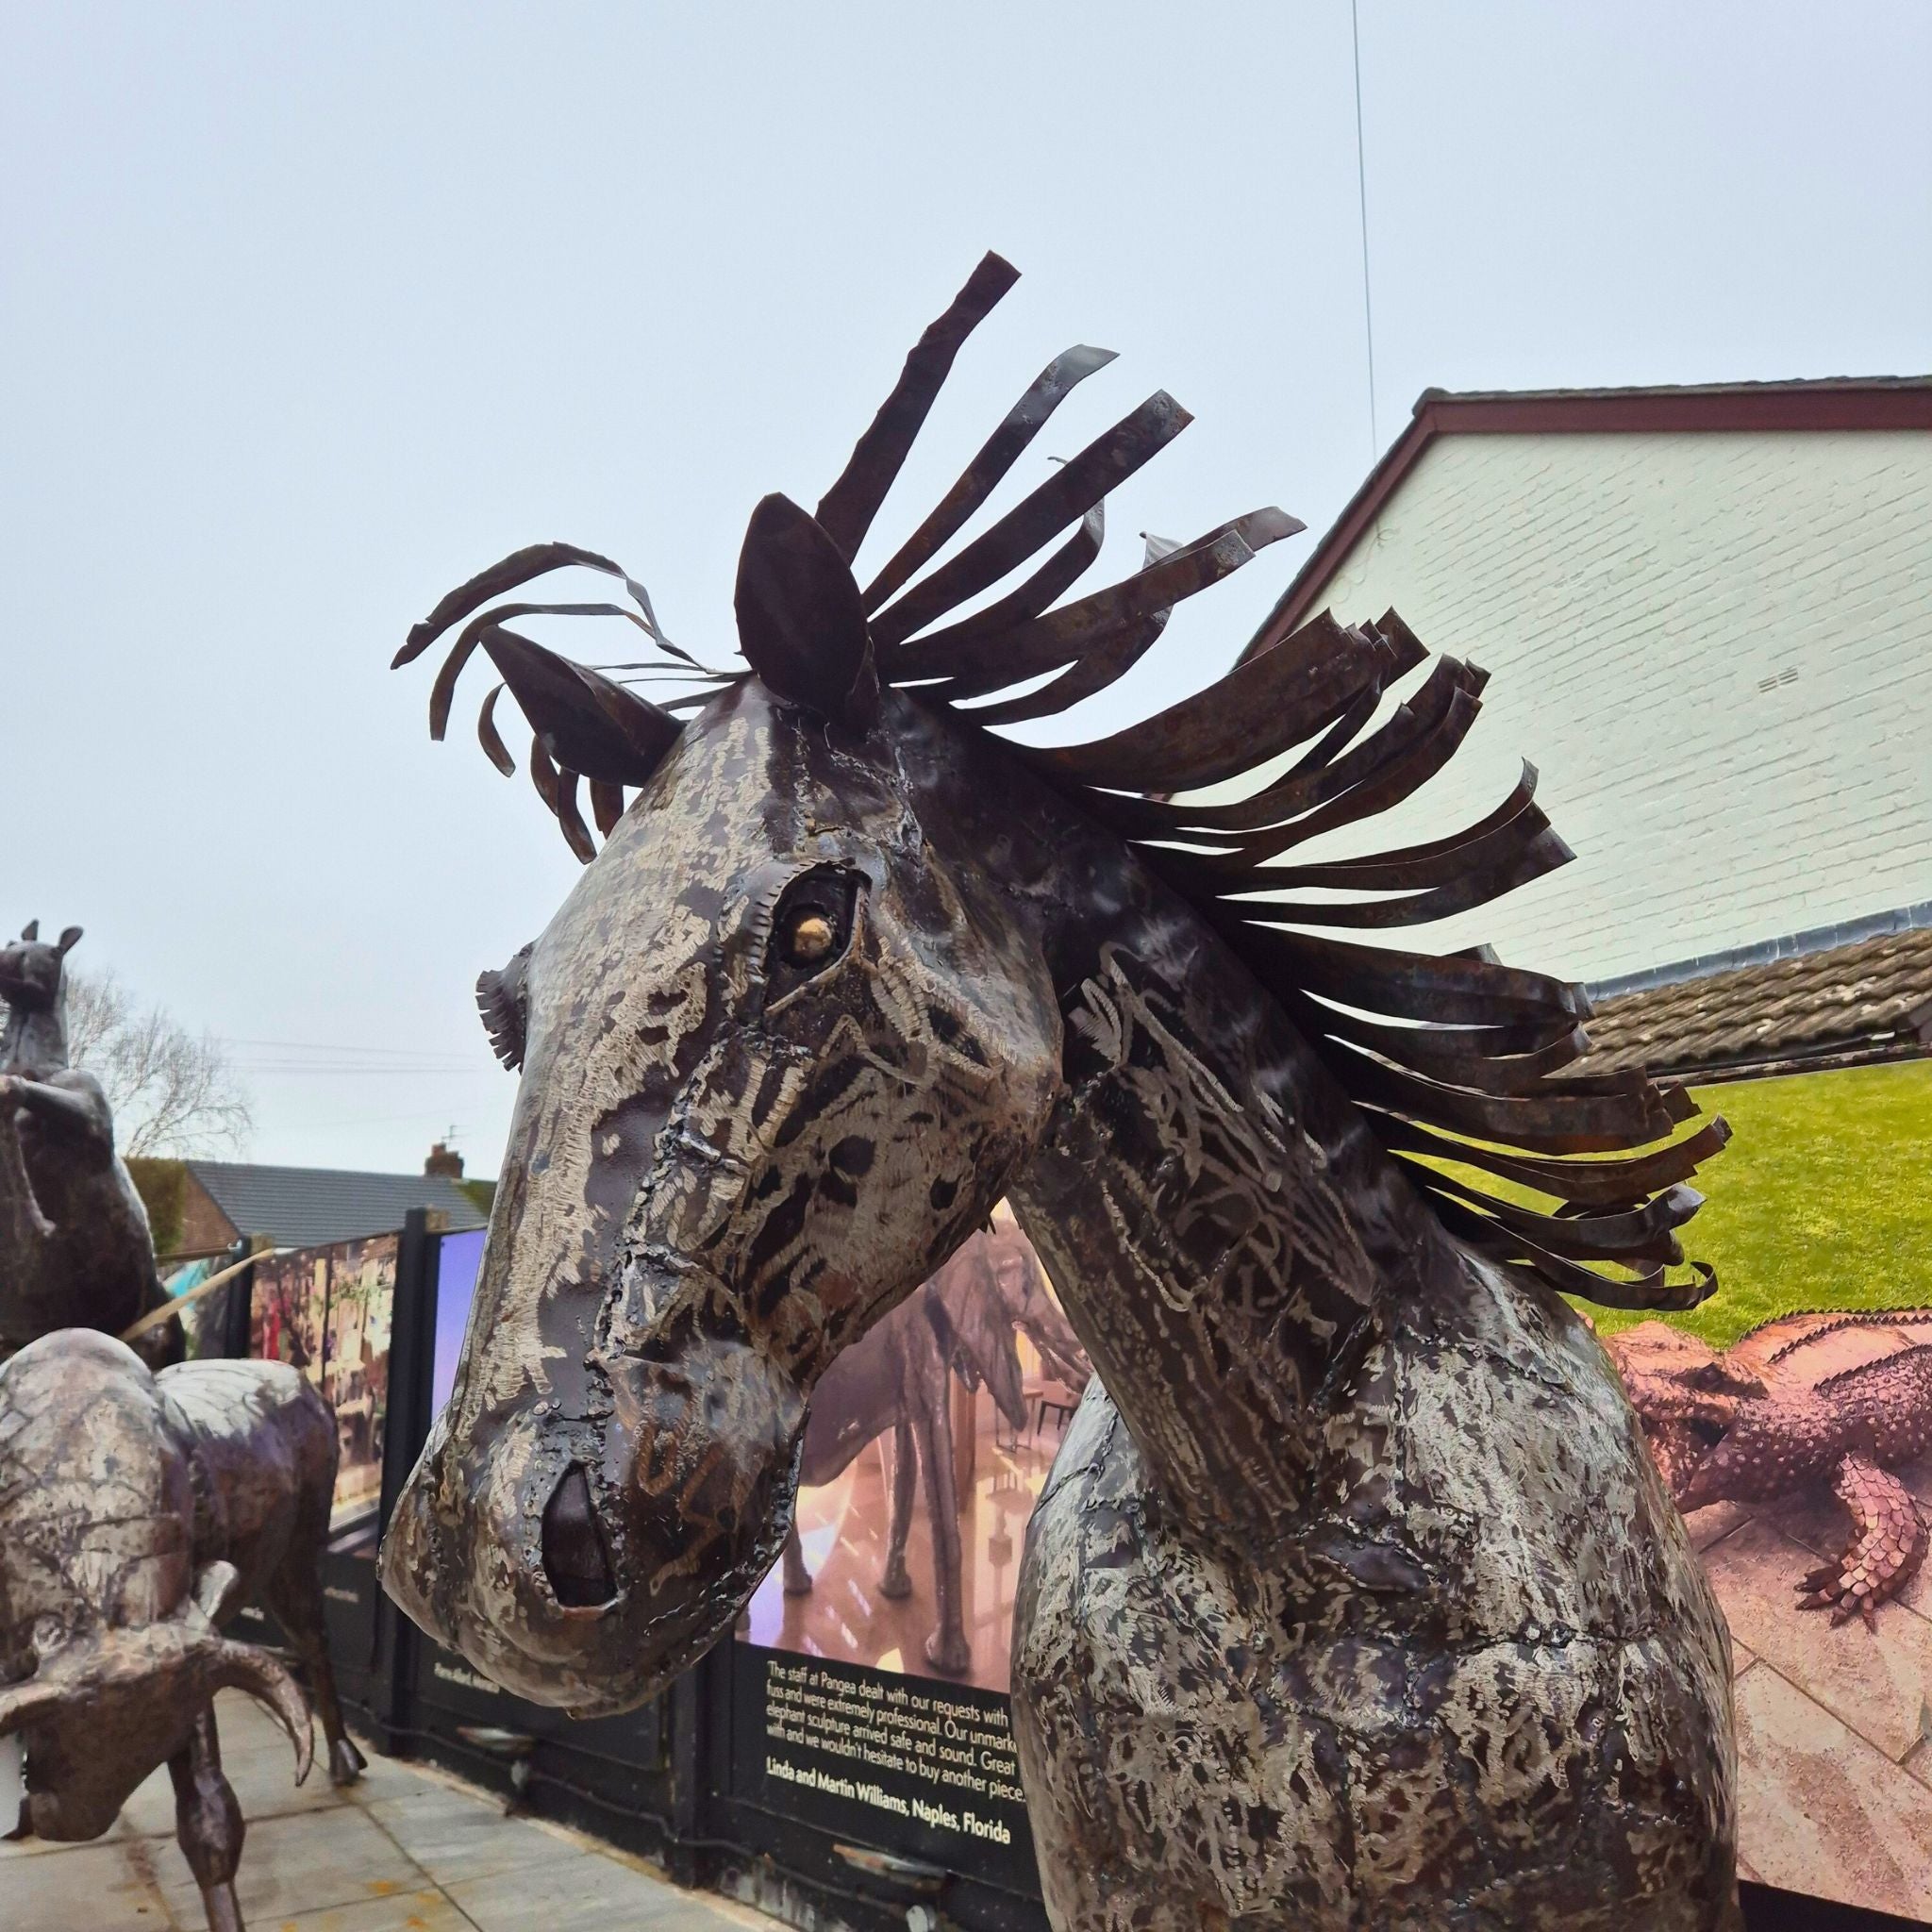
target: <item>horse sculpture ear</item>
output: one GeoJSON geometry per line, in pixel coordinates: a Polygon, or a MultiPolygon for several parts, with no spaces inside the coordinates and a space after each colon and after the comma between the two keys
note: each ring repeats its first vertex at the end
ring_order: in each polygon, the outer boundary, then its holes
{"type": "Polygon", "coordinates": [[[63,931],[58,942],[57,950],[64,956],[83,937],[83,929],[75,925],[67,928],[63,931]]]}
{"type": "Polygon", "coordinates": [[[735,603],[741,652],[758,677],[778,698],[811,709],[862,730],[876,714],[879,691],[859,587],[833,540],[813,517],[782,494],[771,494],[758,503],[749,524],[739,564],[735,603]]]}
{"type": "Polygon", "coordinates": [[[558,764],[591,780],[608,784],[640,786],[646,782],[679,734],[676,719],[626,688],[500,626],[484,635],[483,644],[542,744],[558,764]]]}
{"type": "Polygon", "coordinates": [[[38,932],[38,919],[29,922],[21,934],[21,941],[25,942],[31,942],[37,940],[38,932]]]}

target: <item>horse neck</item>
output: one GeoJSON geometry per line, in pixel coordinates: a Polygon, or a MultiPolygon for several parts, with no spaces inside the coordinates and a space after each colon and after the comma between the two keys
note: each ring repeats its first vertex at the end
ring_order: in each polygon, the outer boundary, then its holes
{"type": "Polygon", "coordinates": [[[1067,1092],[1010,1197],[1156,1485],[1187,1517],[1241,1540],[1266,1534],[1301,1511],[1325,1408],[1342,1399],[1392,1300],[1415,1312],[1461,1275],[1447,1238],[1274,999],[1211,931],[1112,841],[1071,857],[1082,872],[1041,898],[1066,1027],[1067,1092]]]}
{"type": "Polygon", "coordinates": [[[41,1075],[64,1070],[69,1066],[64,988],[58,992],[51,1007],[42,1011],[9,1005],[5,1031],[0,1034],[0,1074],[41,1075]]]}

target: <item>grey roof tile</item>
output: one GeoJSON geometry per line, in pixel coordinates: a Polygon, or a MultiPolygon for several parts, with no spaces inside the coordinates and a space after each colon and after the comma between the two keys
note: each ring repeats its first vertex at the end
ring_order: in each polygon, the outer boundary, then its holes
{"type": "Polygon", "coordinates": [[[191,1159],[186,1167],[242,1235],[265,1235],[278,1247],[305,1247],[401,1229],[408,1209],[421,1208],[445,1212],[450,1231],[482,1228],[488,1219],[448,1176],[387,1174],[191,1159]]]}

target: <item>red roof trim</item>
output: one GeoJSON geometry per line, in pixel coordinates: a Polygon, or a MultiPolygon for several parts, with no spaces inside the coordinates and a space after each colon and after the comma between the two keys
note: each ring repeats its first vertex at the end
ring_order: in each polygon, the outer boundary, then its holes
{"type": "Polygon", "coordinates": [[[1932,380],[1883,378],[1688,388],[1459,394],[1431,390],[1418,399],[1410,424],[1374,467],[1241,655],[1243,661],[1290,634],[1307,619],[1318,594],[1436,437],[1447,434],[1599,434],[1932,430],[1932,380]]]}

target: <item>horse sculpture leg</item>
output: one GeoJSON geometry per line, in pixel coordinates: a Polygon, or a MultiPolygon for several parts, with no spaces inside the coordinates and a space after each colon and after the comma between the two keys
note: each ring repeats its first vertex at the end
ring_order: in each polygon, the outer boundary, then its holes
{"type": "Polygon", "coordinates": [[[329,1657],[323,1601],[315,1557],[320,1535],[302,1535],[299,1528],[278,1568],[262,1587],[262,1600],[283,1627],[307,1674],[311,1698],[327,1741],[329,1779],[338,1788],[355,1783],[365,1767],[365,1759],[346,1732],[329,1657]]]}
{"type": "Polygon", "coordinates": [[[189,1744],[168,1760],[175,1793],[178,1840],[203,1895],[209,1932],[243,1932],[243,1924],[233,1885],[245,1830],[240,1806],[222,1771],[215,1720],[211,1704],[199,1713],[189,1744]]]}
{"type": "Polygon", "coordinates": [[[917,1480],[917,1457],[911,1426],[902,1409],[893,1426],[892,1491],[888,1554],[878,1588],[887,1598],[902,1599],[912,1594],[912,1584],[905,1562],[917,1480]]]}

